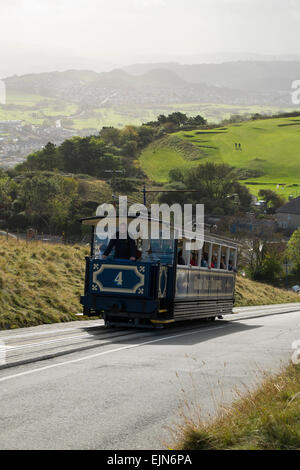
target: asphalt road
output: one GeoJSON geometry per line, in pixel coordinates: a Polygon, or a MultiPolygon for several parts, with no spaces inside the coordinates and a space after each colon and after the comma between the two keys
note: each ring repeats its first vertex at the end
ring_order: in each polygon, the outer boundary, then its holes
{"type": "Polygon", "coordinates": [[[165,330],[152,331],[117,329],[106,330],[100,320],[63,324],[0,332],[0,343],[5,344],[6,354],[6,363],[0,370],[0,449],[163,449],[166,444],[173,445],[170,430],[180,423],[185,403],[193,403],[204,415],[214,414],[216,405],[220,401],[228,403],[235,397],[235,388],[253,387],[260,379],[263,371],[276,371],[291,358],[293,341],[300,340],[300,304],[236,309],[236,313],[216,322],[191,322],[172,326],[165,330]]]}

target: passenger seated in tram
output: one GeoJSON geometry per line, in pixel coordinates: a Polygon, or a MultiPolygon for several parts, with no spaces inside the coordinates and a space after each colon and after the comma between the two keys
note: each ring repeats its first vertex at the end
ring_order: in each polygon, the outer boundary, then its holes
{"type": "Polygon", "coordinates": [[[208,268],[208,256],[205,252],[202,256],[201,263],[201,267],[208,268]]]}
{"type": "Polygon", "coordinates": [[[217,267],[217,258],[214,254],[211,261],[211,263],[210,268],[214,268],[213,269],[217,267]]]}
{"type": "Polygon", "coordinates": [[[120,224],[120,231],[116,232],[116,239],[111,239],[102,257],[104,259],[106,259],[112,251],[115,248],[114,255],[114,259],[129,259],[132,261],[136,261],[136,251],[137,251],[135,242],[129,235],[127,231],[127,227],[125,223],[120,224]],[[123,234],[126,233],[126,239],[119,238],[121,233],[123,234]]]}
{"type": "Polygon", "coordinates": [[[190,265],[195,267],[198,266],[197,257],[198,256],[194,253],[192,253],[191,256],[190,261],[190,265]]]}
{"type": "Polygon", "coordinates": [[[178,265],[186,265],[185,261],[183,257],[183,251],[181,250],[178,252],[178,256],[177,261],[178,265]]]}
{"type": "Polygon", "coordinates": [[[231,271],[235,270],[233,268],[232,260],[229,260],[228,270],[231,271]]]}
{"type": "Polygon", "coordinates": [[[227,270],[226,261],[224,256],[222,256],[220,264],[220,269],[227,270]]]}

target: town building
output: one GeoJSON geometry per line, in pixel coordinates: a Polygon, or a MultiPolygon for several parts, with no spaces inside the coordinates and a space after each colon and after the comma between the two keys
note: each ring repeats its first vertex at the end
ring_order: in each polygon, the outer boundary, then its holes
{"type": "Polygon", "coordinates": [[[276,215],[277,222],[280,228],[287,229],[292,229],[294,230],[300,227],[300,197],[296,197],[298,198],[293,199],[289,202],[277,210],[277,217],[276,215]]]}

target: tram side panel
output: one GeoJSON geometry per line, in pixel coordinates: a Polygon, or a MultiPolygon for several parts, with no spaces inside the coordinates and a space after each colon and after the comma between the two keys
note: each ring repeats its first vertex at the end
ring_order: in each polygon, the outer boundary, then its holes
{"type": "Polygon", "coordinates": [[[232,313],[234,302],[235,274],[229,271],[223,272],[219,270],[194,269],[183,267],[177,267],[176,282],[176,289],[174,301],[174,319],[177,320],[192,318],[209,317],[213,317],[232,313]]]}

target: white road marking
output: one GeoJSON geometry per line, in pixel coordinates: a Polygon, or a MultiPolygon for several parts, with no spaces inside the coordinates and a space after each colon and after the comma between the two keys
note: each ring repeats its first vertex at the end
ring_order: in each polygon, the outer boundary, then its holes
{"type": "Polygon", "coordinates": [[[207,329],[203,328],[197,330],[170,336],[163,336],[157,339],[133,345],[129,345],[114,349],[87,356],[80,358],[62,362],[31,370],[27,371],[0,378],[0,382],[3,382],[12,379],[39,372],[66,365],[80,362],[116,352],[127,350],[151,344],[185,336],[192,335],[202,332],[214,331],[220,329],[228,328],[228,324],[223,326],[210,328],[207,329]]]}

